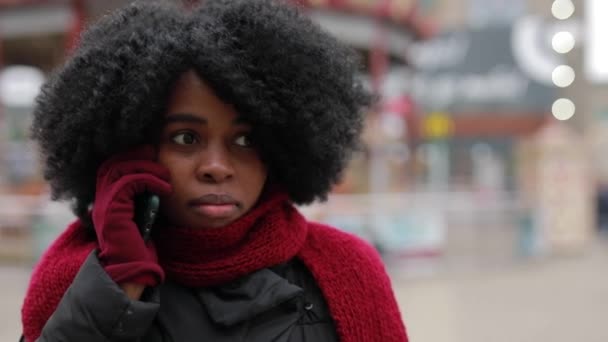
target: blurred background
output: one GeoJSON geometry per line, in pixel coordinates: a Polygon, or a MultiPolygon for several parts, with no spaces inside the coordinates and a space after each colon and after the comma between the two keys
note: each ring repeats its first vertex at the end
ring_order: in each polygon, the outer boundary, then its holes
{"type": "MultiPolygon", "coordinates": [[[[385,259],[412,342],[608,341],[608,276],[604,270],[608,263],[608,161],[602,154],[608,148],[608,66],[608,0],[299,0],[313,20],[358,51],[366,67],[360,76],[381,101],[367,115],[363,151],[357,154],[327,203],[301,208],[307,216],[358,234],[375,245],[385,259]]],[[[27,138],[34,99],[48,74],[63,62],[87,23],[129,1],[121,0],[0,0],[0,259],[0,341],[16,341],[21,333],[20,309],[31,268],[45,248],[73,217],[66,203],[51,203],[35,150],[27,138]]]]}

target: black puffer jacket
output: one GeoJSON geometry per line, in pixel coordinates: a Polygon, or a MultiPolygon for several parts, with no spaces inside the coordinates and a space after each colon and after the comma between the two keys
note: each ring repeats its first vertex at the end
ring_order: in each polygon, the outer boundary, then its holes
{"type": "Polygon", "coordinates": [[[116,341],[174,342],[203,341],[282,341],[286,342],[307,341],[321,342],[338,340],[335,328],[320,290],[306,267],[297,259],[269,269],[263,269],[231,283],[219,287],[192,289],[168,282],[157,288],[146,290],[141,301],[131,301],[109,277],[99,263],[96,254],[92,253],[85,262],[43,330],[38,342],[73,341],[101,342],[116,341]]]}

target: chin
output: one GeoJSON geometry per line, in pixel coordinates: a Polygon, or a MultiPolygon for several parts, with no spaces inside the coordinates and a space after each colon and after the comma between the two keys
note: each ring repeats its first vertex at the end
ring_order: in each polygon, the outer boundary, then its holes
{"type": "Polygon", "coordinates": [[[198,219],[194,219],[186,223],[186,227],[190,227],[196,229],[219,229],[227,226],[236,221],[239,218],[230,218],[219,220],[201,220],[199,217],[198,219]]]}

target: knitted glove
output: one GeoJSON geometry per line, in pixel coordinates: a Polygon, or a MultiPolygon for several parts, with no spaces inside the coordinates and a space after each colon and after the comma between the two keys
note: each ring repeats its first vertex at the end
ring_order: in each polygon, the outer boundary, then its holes
{"type": "Polygon", "coordinates": [[[99,245],[99,259],[109,276],[118,284],[130,282],[148,286],[156,286],[164,280],[164,272],[157,262],[156,252],[152,242],[145,243],[134,220],[134,196],[144,192],[150,192],[162,197],[171,193],[171,186],[169,182],[169,171],[164,167],[156,162],[156,150],[150,146],[144,146],[131,151],[114,156],[102,164],[97,172],[96,194],[92,212],[92,217],[99,245]]]}

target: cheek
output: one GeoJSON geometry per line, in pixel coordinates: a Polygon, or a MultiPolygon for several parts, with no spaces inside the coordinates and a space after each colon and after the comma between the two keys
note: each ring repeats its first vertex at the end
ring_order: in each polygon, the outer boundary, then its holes
{"type": "Polygon", "coordinates": [[[180,183],[180,180],[186,179],[179,175],[184,172],[184,161],[174,154],[161,147],[159,150],[158,158],[157,162],[169,170],[170,176],[170,181],[173,191],[169,197],[161,200],[161,207],[160,209],[162,213],[172,224],[180,225],[187,224],[181,221],[182,216],[182,208],[180,204],[183,196],[183,189],[185,185],[180,183]]]}
{"type": "Polygon", "coordinates": [[[177,180],[184,179],[184,177],[179,175],[181,175],[186,172],[187,168],[187,161],[180,158],[173,153],[169,153],[164,149],[160,148],[158,158],[158,163],[164,166],[169,171],[170,175],[170,182],[174,190],[174,197],[176,190],[179,190],[180,186],[177,180]]]}
{"type": "Polygon", "coordinates": [[[249,163],[247,169],[244,174],[250,175],[246,179],[248,185],[251,190],[261,191],[265,184],[267,179],[267,170],[264,164],[261,161],[257,160],[249,163]]]}

